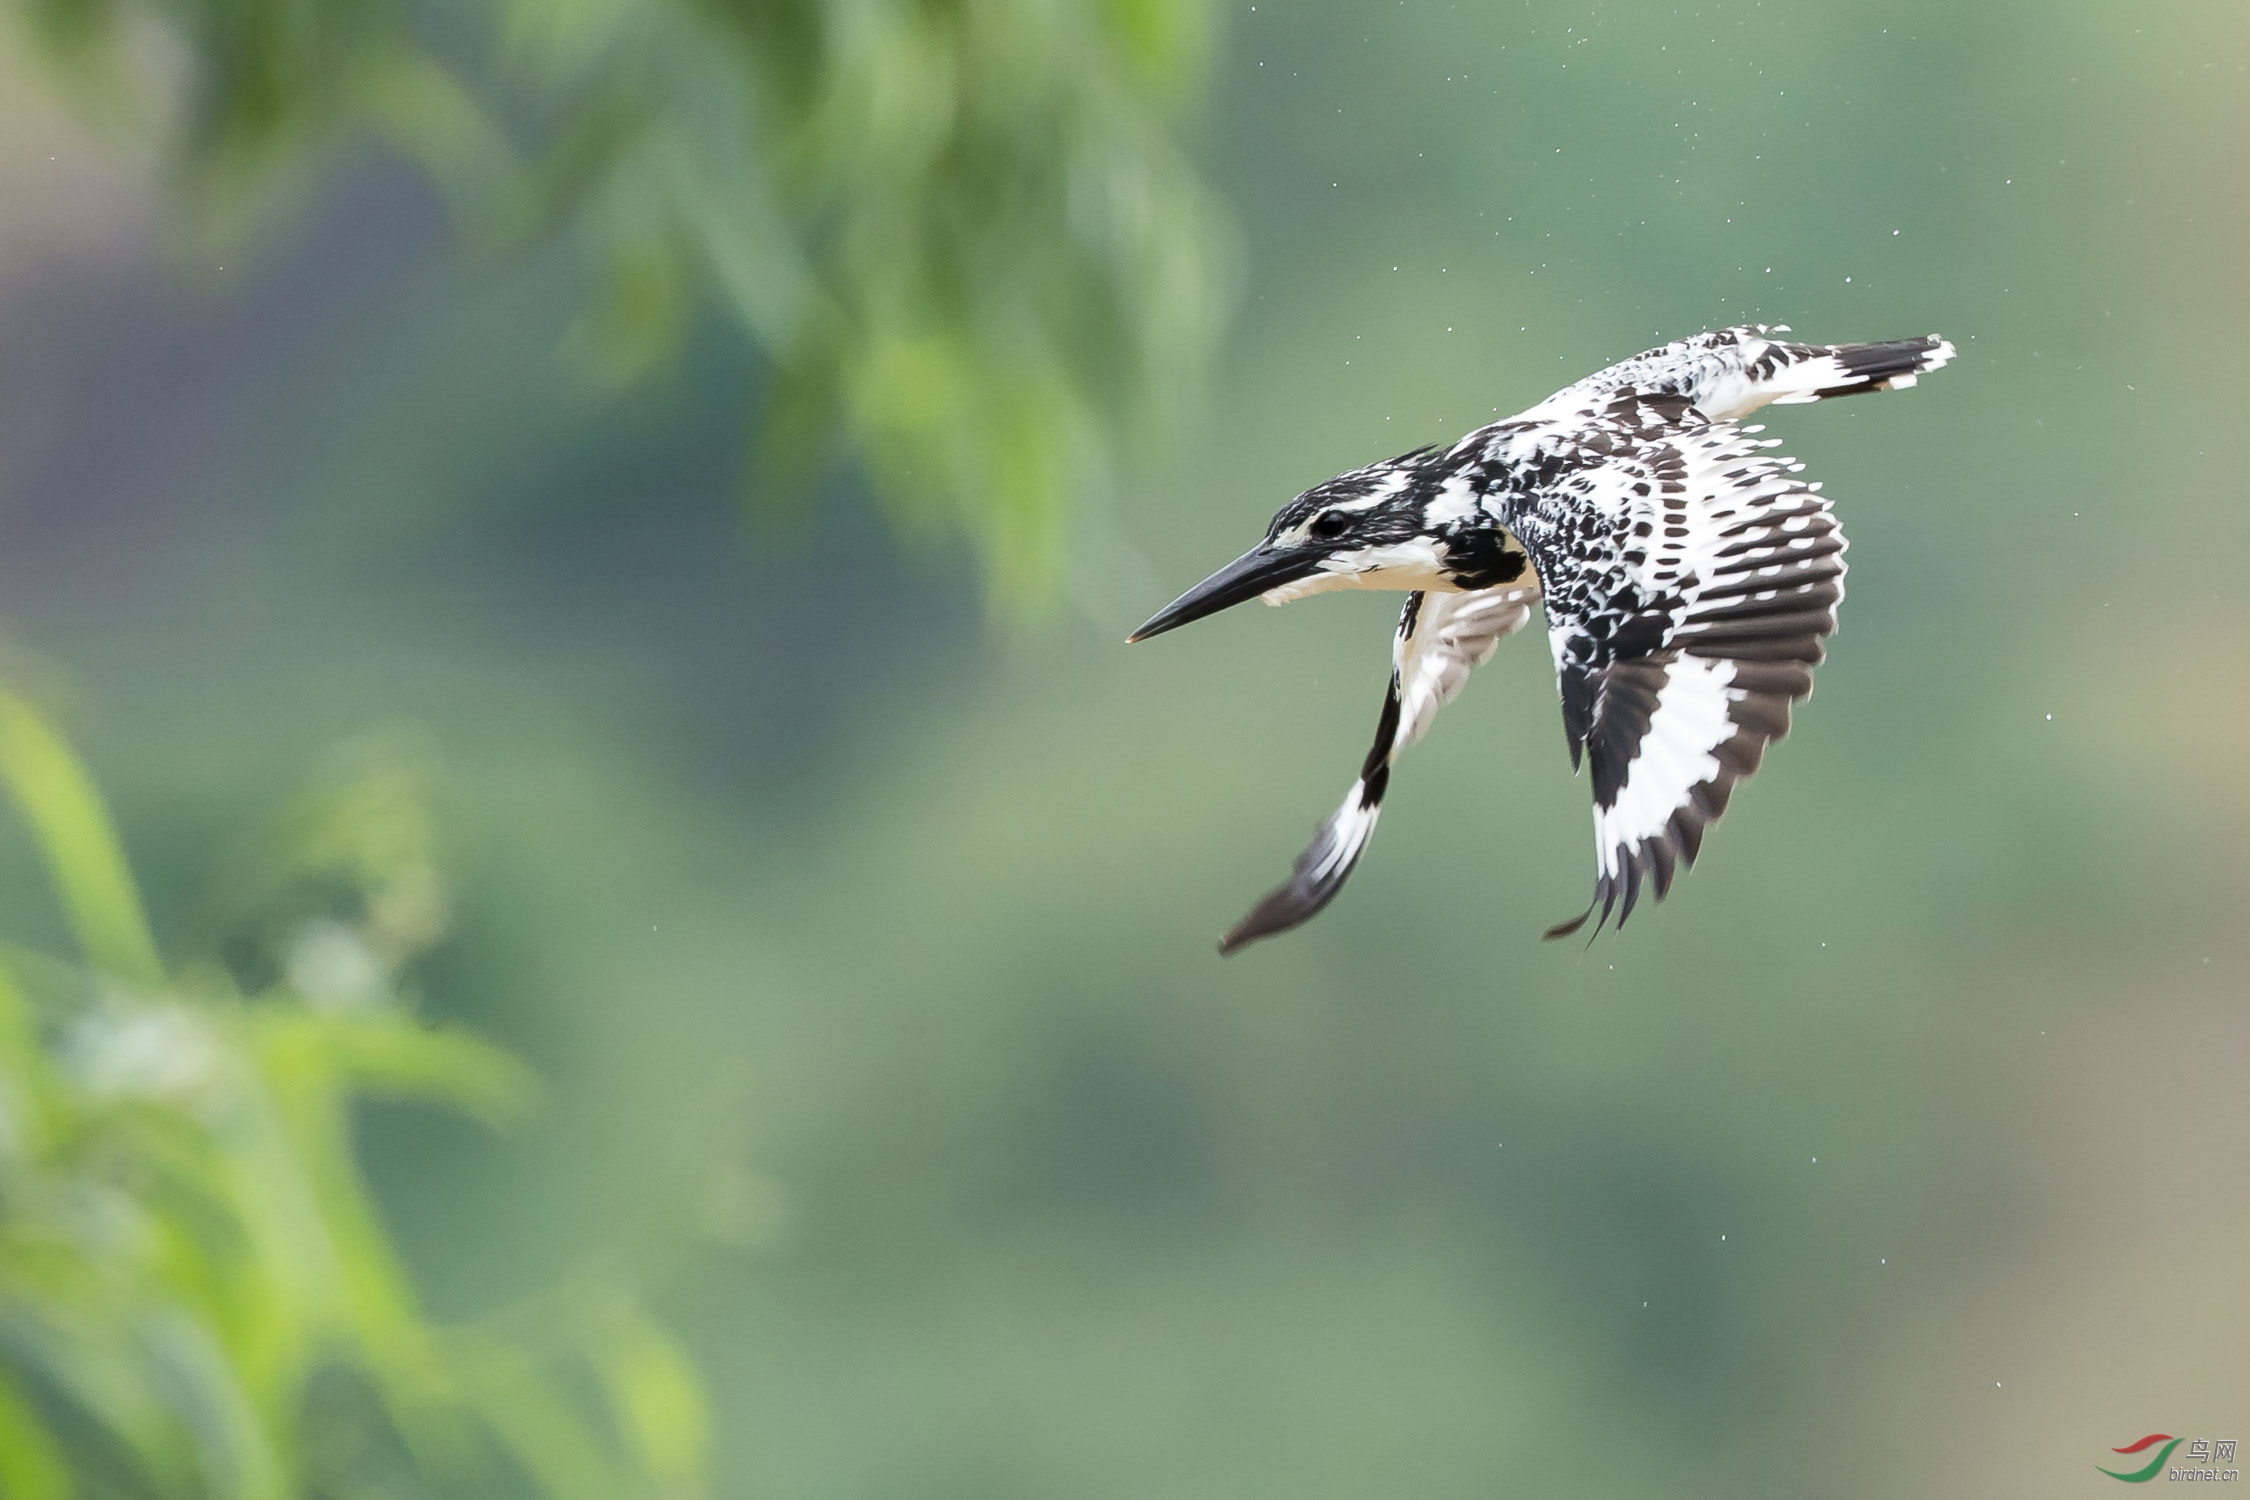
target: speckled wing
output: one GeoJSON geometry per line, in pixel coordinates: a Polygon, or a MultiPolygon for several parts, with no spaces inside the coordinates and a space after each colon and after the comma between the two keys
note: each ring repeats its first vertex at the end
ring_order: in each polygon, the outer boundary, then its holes
{"type": "Polygon", "coordinates": [[[1285,882],[1267,894],[1220,942],[1220,953],[1231,954],[1249,942],[1300,926],[1324,908],[1341,889],[1373,834],[1396,758],[1425,733],[1440,708],[1458,695],[1474,668],[1489,660],[1502,639],[1524,625],[1540,591],[1528,581],[1474,592],[1409,594],[1394,639],[1393,668],[1376,736],[1357,779],[1336,812],[1318,828],[1285,882]]]}
{"type": "Polygon", "coordinates": [[[1584,759],[1592,782],[1597,862],[1594,895],[1586,913],[1549,931],[1550,938],[1574,931],[1596,911],[1623,924],[1645,889],[1661,900],[1681,867],[1693,864],[1707,826],[1723,813],[1736,783],[1756,770],[1767,745],[1788,731],[1792,704],[1808,696],[1843,594],[1845,540],[1824,498],[1795,477],[1798,468],[1731,422],[1711,420],[1678,396],[1648,396],[1627,389],[1542,442],[1561,456],[1537,491],[1523,497],[1517,528],[1544,586],[1565,727],[1575,764],[1584,759]]]}

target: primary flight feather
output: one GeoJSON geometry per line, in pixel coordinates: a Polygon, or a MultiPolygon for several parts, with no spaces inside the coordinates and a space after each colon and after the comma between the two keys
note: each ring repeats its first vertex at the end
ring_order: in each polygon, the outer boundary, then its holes
{"type": "Polygon", "coordinates": [[[1447,448],[1426,448],[1340,476],[1306,491],[1279,511],[1259,545],[1174,601],[1130,637],[1136,642],[1257,596],[1275,604],[1341,587],[1407,590],[1378,735],[1352,788],[1279,885],[1220,941],[1222,954],[1309,921],[1339,892],[1372,836],[1394,762],[1537,603],[1544,608],[1572,762],[1590,768],[1594,804],[1596,883],[1587,911],[1546,935],[1627,920],[1644,890],[1660,900],[1769,743],[1787,732],[1792,704],[1807,697],[1843,592],[1845,540],[1823,495],[1739,420],[1759,408],[1904,387],[1953,358],[1954,346],[1938,336],[1832,347],[1784,341],[1785,327],[1741,326],[1672,342],[1581,380],[1519,415],[1478,429],[1447,448]]]}

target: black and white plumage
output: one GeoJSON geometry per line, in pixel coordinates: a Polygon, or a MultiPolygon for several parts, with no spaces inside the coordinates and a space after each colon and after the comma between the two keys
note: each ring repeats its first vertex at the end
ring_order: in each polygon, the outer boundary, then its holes
{"type": "Polygon", "coordinates": [[[1575,932],[1595,911],[1623,926],[1644,891],[1661,900],[1769,743],[1787,733],[1792,705],[1808,696],[1843,590],[1845,540],[1824,496],[1739,420],[1759,408],[1909,386],[1954,356],[1940,337],[1821,347],[1780,340],[1787,328],[1745,325],[1673,342],[1579,381],[1518,416],[1475,430],[1448,448],[1426,448],[1337,477],[1298,496],[1275,516],[1262,543],[1155,615],[1131,639],[1141,640],[1256,596],[1275,604],[1338,588],[1406,589],[1380,728],[1358,779],[1291,871],[1220,943],[1222,953],[1308,921],[1340,891],[1372,834],[1396,759],[1538,602],[1545,610],[1572,763],[1591,769],[1597,878],[1587,912],[1547,934],[1575,932]]]}

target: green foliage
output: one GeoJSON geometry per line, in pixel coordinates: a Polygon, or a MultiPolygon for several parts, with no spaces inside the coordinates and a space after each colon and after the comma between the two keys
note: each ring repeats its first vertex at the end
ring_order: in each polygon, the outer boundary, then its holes
{"type": "Polygon", "coordinates": [[[65,744],[24,701],[0,690],[0,775],[36,841],[82,952],[74,962],[14,950],[0,960],[0,1493],[14,1500],[85,1496],[192,1497],[539,1495],[565,1500],[700,1494],[706,1426],[698,1382],[675,1345],[616,1287],[571,1288],[490,1326],[437,1326],[423,1316],[354,1162],[353,1101],[375,1095],[417,1099],[498,1120],[521,1109],[531,1089],[522,1067],[485,1043],[419,1023],[399,994],[400,969],[442,931],[445,902],[413,773],[396,753],[366,753],[338,766],[245,849],[220,887],[211,953],[166,974],[102,800],[65,744]]]}
{"type": "Polygon", "coordinates": [[[803,494],[841,439],[868,469],[896,524],[909,534],[966,533],[982,553],[998,598],[1028,604],[1052,587],[1065,538],[1066,500],[1178,422],[1222,315],[1227,254],[1218,214],[1182,154],[1171,121],[1197,90],[1208,46],[1205,0],[494,0],[421,6],[389,0],[21,0],[49,52],[95,75],[133,19],[156,17],[186,60],[178,134],[184,181],[206,224],[237,232],[260,202],[355,132],[374,131],[430,169],[483,237],[518,246],[568,227],[603,269],[578,342],[610,377],[630,378],[677,345],[704,295],[713,297],[771,359],[754,478],[769,499],[803,494]]]}

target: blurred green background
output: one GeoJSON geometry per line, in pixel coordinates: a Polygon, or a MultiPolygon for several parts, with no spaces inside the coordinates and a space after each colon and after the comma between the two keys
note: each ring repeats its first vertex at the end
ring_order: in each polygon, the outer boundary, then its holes
{"type": "MultiPolygon", "coordinates": [[[[832,6],[839,36],[904,14],[1029,43],[974,157],[823,153],[818,99],[672,174],[626,152],[579,179],[482,159],[430,101],[269,110],[232,136],[197,99],[197,36],[130,16],[107,83],[71,64],[70,5],[22,6],[0,74],[0,608],[11,680],[69,733],[109,798],[165,953],[214,942],[214,873],[339,741],[416,745],[451,926],[398,971],[427,1021],[507,1048],[542,1079],[538,1107],[503,1133],[391,1101],[359,1106],[363,1167],[430,1319],[466,1326],[550,1288],[629,1285],[701,1372],[713,1495],[835,1497],[2103,1494],[2095,1464],[2145,1432],[2250,1437],[2250,940],[2250,646],[2242,347],[2250,326],[2250,13],[2233,4],[1358,3],[1085,8],[832,6]],[[1404,768],[1371,859],[1319,923],[1222,964],[1210,946],[1344,789],[1378,709],[1394,600],[1349,596],[1233,615],[1128,651],[1123,631],[1253,538],[1282,499],[1338,470],[1457,433],[1660,339],[1746,319],[1827,341],[1945,332],[1963,357],[1913,393],[1775,415],[1853,536],[1851,595],[1816,697],[1668,903],[1590,947],[1536,941],[1587,889],[1587,791],[1569,777],[1543,644],[1512,641],[1404,768]],[[814,291],[780,312],[728,290],[733,150],[777,162],[773,224],[814,291]]],[[[560,142],[606,63],[508,64],[502,136],[560,142]]],[[[0,851],[6,936],[47,952],[70,947],[37,845],[12,829],[0,851]]],[[[625,74],[693,144],[740,80],[670,91],[695,47],[662,34],[625,74]]],[[[975,99],[991,80],[943,49],[835,90],[888,103],[927,63],[975,99]]],[[[374,45],[276,54],[316,104],[374,45]]],[[[431,12],[397,24],[473,78],[488,53],[431,12]]],[[[587,27],[672,7],[553,3],[587,27]]]]}

